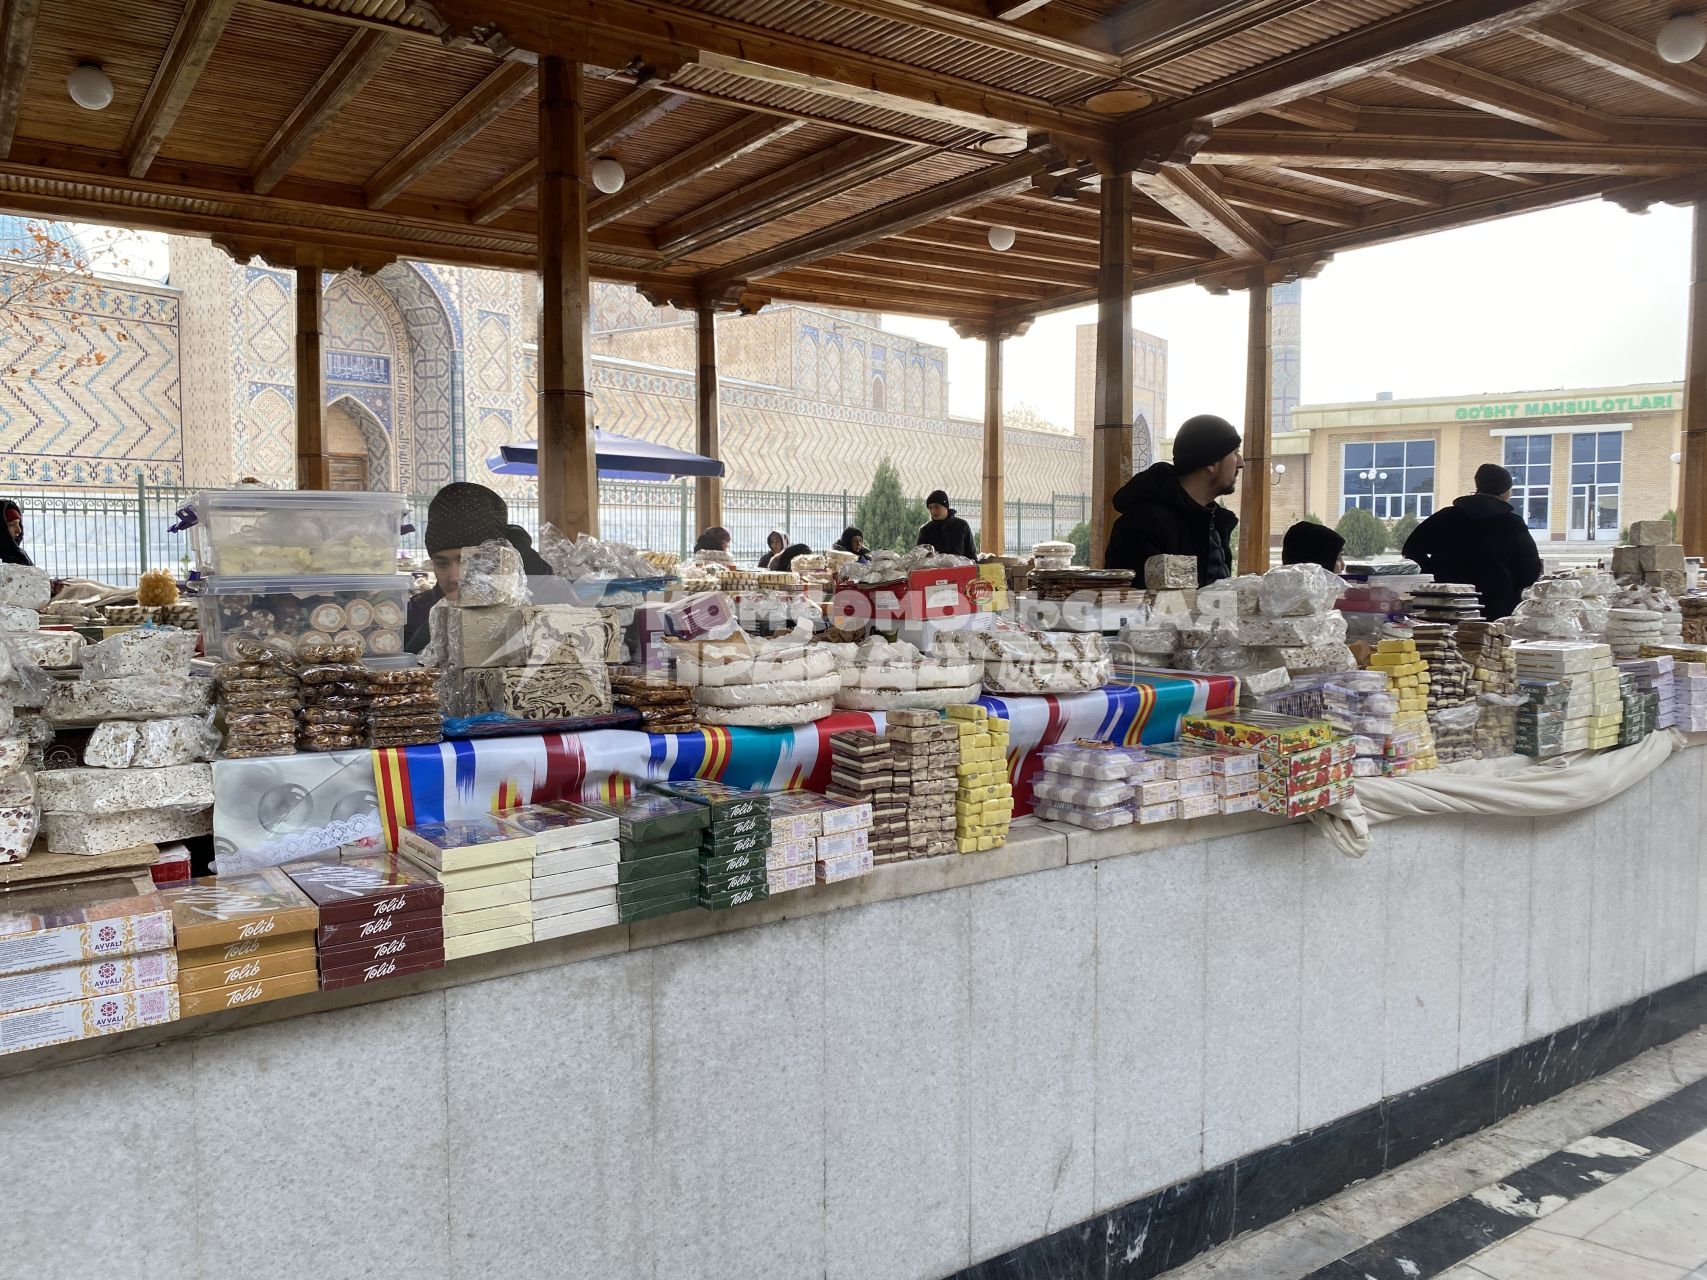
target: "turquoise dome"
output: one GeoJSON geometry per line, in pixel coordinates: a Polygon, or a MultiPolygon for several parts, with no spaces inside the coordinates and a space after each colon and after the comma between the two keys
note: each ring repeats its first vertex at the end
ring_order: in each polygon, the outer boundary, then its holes
{"type": "Polygon", "coordinates": [[[88,249],[69,223],[46,219],[36,219],[13,214],[0,214],[0,264],[17,260],[39,261],[41,251],[32,233],[32,229],[44,232],[80,260],[88,261],[88,249]]]}

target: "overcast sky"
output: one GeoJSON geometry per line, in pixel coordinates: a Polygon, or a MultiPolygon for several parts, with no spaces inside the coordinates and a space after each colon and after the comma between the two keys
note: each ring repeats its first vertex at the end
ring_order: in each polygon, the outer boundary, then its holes
{"type": "MultiPolygon", "coordinates": [[[[1582,387],[1680,379],[1683,373],[1690,255],[1689,210],[1662,206],[1636,217],[1605,201],[1594,201],[1340,255],[1303,288],[1303,401],[1317,403],[1373,399],[1381,390],[1408,397],[1582,387]]],[[[1169,426],[1200,412],[1215,412],[1238,424],[1243,416],[1245,296],[1214,297],[1194,286],[1137,297],[1134,324],[1169,341],[1169,426]]],[[[1024,338],[1006,344],[1005,404],[1027,403],[1064,428],[1072,422],[1073,385],[1060,371],[1073,368],[1074,329],[1095,319],[1089,307],[1042,319],[1024,338]]],[[[982,417],[982,344],[957,339],[946,324],[891,315],[888,327],[950,348],[950,407],[956,415],[982,417]]]]}

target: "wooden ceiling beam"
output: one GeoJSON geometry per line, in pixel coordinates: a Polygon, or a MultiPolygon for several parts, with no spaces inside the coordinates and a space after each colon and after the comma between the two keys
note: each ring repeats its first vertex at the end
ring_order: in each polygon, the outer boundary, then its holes
{"type": "Polygon", "coordinates": [[[237,0],[189,0],[130,128],[124,147],[130,176],[145,177],[214,51],[237,0]]]}
{"type": "Polygon", "coordinates": [[[1258,24],[1279,18],[1308,4],[1314,0],[1134,0],[1116,13],[1110,22],[1114,46],[1121,54],[1123,75],[1133,76],[1212,44],[1258,24]]]}
{"type": "Polygon", "coordinates": [[[934,152],[935,148],[888,143],[854,136],[793,162],[740,189],[710,201],[660,228],[656,236],[662,260],[672,261],[697,252],[906,167],[934,152]]]}
{"type": "Polygon", "coordinates": [[[1276,168],[1274,172],[1287,174],[1333,188],[1423,207],[1437,207],[1445,203],[1451,187],[1446,184],[1406,174],[1364,170],[1315,170],[1299,168],[1276,168]]]}
{"type": "Polygon", "coordinates": [[[1227,200],[1220,189],[1220,183],[1190,167],[1169,165],[1154,173],[1135,173],[1132,179],[1139,189],[1175,216],[1188,228],[1233,259],[1268,258],[1271,248],[1269,238],[1261,226],[1227,200]]]}
{"type": "Polygon", "coordinates": [[[916,294],[882,290],[869,285],[856,289],[846,287],[847,281],[801,281],[790,279],[766,281],[764,289],[756,292],[772,301],[786,301],[838,310],[852,309],[911,315],[975,324],[989,324],[995,313],[990,305],[962,295],[935,295],[923,298],[916,294]]]}
{"type": "Polygon", "coordinates": [[[23,88],[27,75],[35,28],[39,14],[40,0],[7,0],[0,15],[0,159],[4,159],[9,152],[15,133],[23,88]]]}
{"type": "Polygon", "coordinates": [[[334,122],[341,111],[373,77],[404,38],[399,34],[364,28],[353,35],[274,134],[250,171],[255,191],[263,194],[272,191],[324,130],[334,122]]]}
{"type": "MultiPolygon", "coordinates": [[[[594,157],[640,130],[687,100],[684,96],[664,89],[651,87],[653,82],[643,82],[610,108],[591,119],[586,126],[585,139],[589,156],[594,157]]],[[[532,196],[537,186],[539,164],[537,156],[524,162],[476,199],[471,216],[477,224],[489,223],[532,196]]]]}
{"type": "MultiPolygon", "coordinates": [[[[1100,224],[1098,220],[1085,221],[1074,216],[1070,209],[1032,208],[1037,202],[1021,197],[1007,203],[974,209],[951,220],[977,229],[981,237],[991,224],[1012,226],[1019,234],[1018,245],[1038,242],[1065,247],[1077,247],[1076,251],[1095,255],[1100,239],[1100,224]],[[1019,210],[1012,206],[1020,204],[1027,206],[1019,210]]],[[[1200,237],[1188,230],[1170,213],[1166,225],[1158,225],[1152,218],[1134,219],[1135,241],[1147,253],[1197,260],[1209,256],[1209,250],[1200,237]]]]}
{"type": "Polygon", "coordinates": [[[1009,54],[1027,57],[1063,69],[1099,77],[1118,77],[1121,63],[1099,26],[1078,29],[1073,38],[1055,32],[1056,24],[1022,15],[1010,20],[993,13],[984,0],[827,0],[835,7],[865,16],[900,23],[1009,54]]]}
{"type": "Polygon", "coordinates": [[[1385,79],[1410,89],[1576,141],[1604,142],[1613,137],[1617,127],[1610,117],[1585,109],[1561,97],[1514,82],[1444,58],[1423,58],[1384,72],[1385,79]]]}
{"type": "Polygon", "coordinates": [[[1530,40],[1656,92],[1695,106],[1707,105],[1707,68],[1696,62],[1673,64],[1660,58],[1652,42],[1630,34],[1576,11],[1548,17],[1518,32],[1530,40]]]}
{"type": "Polygon", "coordinates": [[[672,0],[413,0],[411,11],[423,17],[443,38],[509,49],[550,50],[577,57],[585,49],[622,50],[658,65],[697,66],[752,80],[830,96],[978,132],[1020,137],[1035,131],[1102,145],[1108,122],[1087,111],[983,83],[722,16],[711,15],[672,0]]]}
{"type": "Polygon", "coordinates": [[[1358,125],[1359,109],[1353,104],[1322,95],[1313,95],[1269,109],[1269,114],[1302,126],[1340,132],[1354,131],[1358,125]]]}
{"type": "Polygon", "coordinates": [[[1014,22],[1036,13],[1048,6],[1052,0],[989,0],[989,12],[1001,21],[1014,22]]]}
{"type": "Polygon", "coordinates": [[[839,256],[842,261],[863,263],[867,271],[880,275],[891,261],[911,266],[967,274],[985,279],[994,292],[1006,278],[1043,284],[1090,283],[1095,279],[1095,262],[1082,261],[1069,267],[1059,263],[1044,263],[1012,255],[1011,251],[998,252],[986,249],[982,254],[965,250],[944,249],[892,238],[839,256]]]}
{"type": "Polygon", "coordinates": [[[768,116],[746,116],[626,181],[620,191],[594,199],[588,210],[588,228],[592,230],[620,221],[689,182],[716,171],[801,127],[799,122],[768,116]]]}
{"type": "MultiPolygon", "coordinates": [[[[848,277],[856,281],[868,280],[874,276],[885,281],[935,291],[963,293],[984,299],[998,292],[1017,298],[1041,299],[1050,296],[1072,281],[1060,280],[1052,284],[1004,274],[975,275],[929,266],[916,266],[899,258],[875,259],[883,264],[874,269],[874,258],[838,255],[831,258],[818,260],[789,274],[797,278],[803,275],[848,277]]],[[[762,291],[765,285],[761,282],[757,287],[762,291]]]]}
{"type": "MultiPolygon", "coordinates": [[[[986,224],[969,222],[954,218],[900,232],[880,243],[887,244],[905,243],[967,250],[975,252],[988,252],[986,224]]],[[[1007,260],[1024,260],[1050,266],[1076,268],[1095,261],[1095,252],[1074,244],[1021,233],[1016,239],[1015,246],[1002,255],[1007,260]]]]}
{"type": "Polygon", "coordinates": [[[1046,148],[932,187],[738,260],[701,277],[700,289],[707,296],[716,296],[745,281],[785,271],[951,215],[959,211],[1022,190],[1059,160],[1053,150],[1046,148]]]}
{"type": "Polygon", "coordinates": [[[1327,134],[1303,131],[1275,132],[1240,128],[1218,132],[1198,155],[1203,162],[1240,166],[1327,169],[1386,169],[1431,172],[1594,174],[1613,176],[1663,176],[1699,167],[1702,157],[1699,148],[1618,143],[1597,145],[1555,140],[1513,140],[1493,138],[1418,138],[1327,134]]]}
{"type": "Polygon", "coordinates": [[[370,208],[382,208],[430,170],[446,160],[473,137],[534,90],[537,80],[536,68],[510,60],[499,65],[459,101],[372,176],[364,186],[370,208]]]}
{"type": "Polygon", "coordinates": [[[1332,227],[1347,228],[1359,225],[1357,211],[1351,207],[1326,199],[1239,178],[1223,177],[1219,184],[1222,195],[1228,203],[1270,215],[1300,219],[1332,227]]]}
{"type": "Polygon", "coordinates": [[[1120,167],[1137,170],[1149,157],[1174,151],[1182,131],[1221,125],[1313,95],[1328,93],[1355,80],[1529,25],[1571,6],[1577,0],[1459,0],[1420,7],[1310,46],[1134,118],[1119,148],[1120,167]]]}

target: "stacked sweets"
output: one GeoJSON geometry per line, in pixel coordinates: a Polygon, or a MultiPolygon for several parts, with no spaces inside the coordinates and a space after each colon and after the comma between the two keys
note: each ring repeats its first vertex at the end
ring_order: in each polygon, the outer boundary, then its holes
{"type": "Polygon", "coordinates": [[[905,811],[896,795],[893,743],[867,730],[843,730],[830,734],[831,772],[825,795],[845,803],[870,805],[872,818],[868,835],[870,857],[879,864],[907,859],[909,853],[905,811]]]}
{"type": "Polygon", "coordinates": [[[1038,817],[1090,829],[1107,829],[1137,822],[1136,792],[1139,784],[1161,779],[1162,763],[1148,760],[1144,749],[1085,741],[1044,746],[1036,754],[1042,771],[1032,780],[1033,811],[1038,817]]]}
{"type": "Polygon", "coordinates": [[[689,780],[660,784],[660,791],[705,806],[710,820],[701,832],[698,895],[699,906],[718,911],[769,897],[767,858],[771,835],[768,795],[744,792],[715,781],[689,780]]]}
{"type": "Polygon", "coordinates": [[[1370,657],[1370,668],[1384,674],[1395,700],[1394,713],[1400,715],[1422,715],[1427,711],[1430,682],[1429,668],[1419,651],[1414,636],[1409,628],[1387,628],[1377,642],[1376,652],[1370,657]]]}
{"type": "Polygon", "coordinates": [[[443,927],[446,959],[456,959],[529,943],[532,939],[531,883],[533,876],[534,838],[489,816],[418,824],[399,832],[399,852],[443,887],[443,927]]]}
{"type": "Polygon", "coordinates": [[[366,673],[369,695],[367,726],[371,747],[385,748],[438,743],[443,740],[443,724],[437,691],[441,673],[437,668],[375,668],[366,673]]]}
{"type": "Polygon", "coordinates": [[[1619,690],[1622,707],[1622,718],[1616,743],[1620,747],[1634,744],[1654,732],[1658,715],[1659,699],[1658,694],[1642,690],[1634,673],[1619,671],[1619,690]]]}
{"type": "Polygon", "coordinates": [[[1635,578],[1648,585],[1662,588],[1674,596],[1682,596],[1686,590],[1687,574],[1684,547],[1677,543],[1670,522],[1666,520],[1634,521],[1629,528],[1630,545],[1613,548],[1612,571],[1618,578],[1635,578]]]}
{"type": "Polygon", "coordinates": [[[1256,752],[1258,757],[1263,811],[1285,817],[1298,817],[1346,800],[1352,793],[1355,757],[1350,739],[1337,733],[1328,721],[1302,719],[1254,710],[1227,708],[1181,717],[1181,739],[1256,752]]]}
{"type": "MultiPolygon", "coordinates": [[[[1176,742],[1151,745],[1145,749],[1148,758],[1161,764],[1163,781],[1175,784],[1173,799],[1180,819],[1202,818],[1221,812],[1222,788],[1215,777],[1215,760],[1196,744],[1176,742]]],[[[1256,777],[1252,773],[1249,790],[1254,794],[1258,789],[1256,777]]]]}
{"type": "Polygon", "coordinates": [[[443,886],[403,860],[387,855],[364,855],[341,860],[325,857],[289,865],[283,870],[318,907],[317,941],[321,990],[335,990],[444,967],[445,945],[442,923],[443,886]]]}
{"type": "Polygon", "coordinates": [[[0,894],[0,1055],[175,1020],[180,1014],[170,908],[154,893],[136,893],[137,881],[115,877],[0,894]]]}
{"type": "Polygon", "coordinates": [[[1675,662],[1673,678],[1673,691],[1675,706],[1675,727],[1688,732],[1707,731],[1707,663],[1679,659],[1675,662]]]}
{"type": "Polygon", "coordinates": [[[531,904],[535,942],[618,924],[617,892],[621,853],[617,818],[611,813],[566,801],[554,801],[508,811],[499,816],[505,826],[531,836],[535,843],[531,887],[531,904]]]}
{"type": "Polygon", "coordinates": [[[771,843],[766,852],[765,863],[770,896],[806,887],[816,882],[818,838],[823,835],[825,811],[834,804],[824,797],[805,792],[787,792],[770,798],[771,843]]]}
{"type": "Polygon", "coordinates": [[[991,715],[980,705],[950,706],[946,712],[959,737],[958,787],[955,806],[957,843],[960,853],[985,851],[1005,845],[1013,811],[1013,795],[1007,772],[1008,730],[1007,720],[991,715]]]}
{"type": "Polygon", "coordinates": [[[1502,621],[1467,620],[1458,624],[1455,636],[1461,655],[1470,665],[1477,692],[1508,695],[1516,692],[1515,656],[1506,624],[1502,621]]]}
{"type": "Polygon", "coordinates": [[[1434,582],[1415,588],[1407,594],[1405,609],[1417,621],[1454,626],[1465,621],[1479,619],[1482,615],[1481,603],[1475,585],[1466,583],[1444,583],[1434,582]]]}
{"type": "Polygon", "coordinates": [[[699,906],[701,837],[710,824],[710,808],[693,800],[649,791],[642,791],[600,804],[617,816],[621,855],[617,894],[619,920],[626,925],[699,906]]]}
{"type": "Polygon", "coordinates": [[[821,814],[822,832],[817,841],[816,883],[834,883],[870,874],[874,866],[871,839],[873,809],[866,803],[839,800],[826,796],[826,805],[821,814]]]}
{"type": "Polygon", "coordinates": [[[1671,654],[1622,661],[1616,664],[1621,674],[1630,676],[1639,692],[1654,694],[1654,729],[1670,728],[1677,723],[1677,708],[1675,682],[1676,660],[1671,654]]]}
{"type": "Polygon", "coordinates": [[[1343,674],[1324,688],[1323,713],[1336,730],[1351,736],[1354,754],[1354,776],[1399,776],[1435,766],[1432,738],[1426,718],[1416,704],[1423,697],[1413,686],[1410,703],[1393,690],[1384,670],[1374,669],[1343,674]]]}
{"type": "Polygon", "coordinates": [[[1434,623],[1418,623],[1412,629],[1419,653],[1429,666],[1428,717],[1437,759],[1444,763],[1473,757],[1476,753],[1475,731],[1479,713],[1476,684],[1471,666],[1460,653],[1451,626],[1434,623]]]}
{"type": "Polygon", "coordinates": [[[697,728],[692,689],[638,666],[613,669],[611,680],[614,701],[618,705],[630,707],[641,715],[643,731],[660,734],[691,732],[697,728]]]}
{"type": "Polygon", "coordinates": [[[1570,687],[1563,679],[1524,678],[1520,676],[1518,688],[1527,701],[1519,710],[1515,746],[1516,753],[1542,759],[1557,756],[1564,751],[1566,715],[1570,696],[1570,687]]]}
{"type": "Polygon", "coordinates": [[[297,649],[298,664],[291,668],[301,682],[302,697],[297,744],[303,750],[332,751],[366,748],[371,695],[367,669],[360,664],[364,646],[357,640],[308,639],[300,642],[297,649]]]}
{"type": "MultiPolygon", "coordinates": [[[[1210,776],[1214,779],[1217,812],[1228,814],[1256,811],[1262,806],[1262,783],[1261,762],[1256,752],[1189,741],[1164,744],[1163,759],[1173,756],[1190,756],[1208,760],[1210,776]]],[[[1188,814],[1182,798],[1182,816],[1206,816],[1198,813],[1188,814]]],[[[1146,748],[1152,756],[1158,755],[1154,748],[1146,748]]]]}
{"type": "Polygon", "coordinates": [[[1611,648],[1607,644],[1581,641],[1534,641],[1517,644],[1517,666],[1520,679],[1561,682],[1565,687],[1563,735],[1559,749],[1566,752],[1615,746],[1622,719],[1617,670],[1613,665],[1611,648]]]}
{"type": "Polygon", "coordinates": [[[892,744],[894,787],[905,811],[908,838],[907,849],[912,857],[936,856],[956,852],[955,798],[958,787],[956,772],[959,761],[959,735],[955,725],[929,710],[896,710],[887,714],[885,736],[892,744]]]}
{"type": "Polygon", "coordinates": [[[279,867],[252,873],[199,879],[182,888],[164,890],[162,895],[171,906],[178,957],[178,986],[182,1017],[242,1007],[317,990],[316,947],[317,907],[279,867]]]}

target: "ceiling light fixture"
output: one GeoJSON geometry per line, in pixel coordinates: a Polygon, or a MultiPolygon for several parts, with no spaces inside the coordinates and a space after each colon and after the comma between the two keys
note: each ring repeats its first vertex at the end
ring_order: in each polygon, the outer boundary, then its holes
{"type": "Polygon", "coordinates": [[[1095,93],[1085,100],[1084,107],[1098,115],[1123,116],[1150,106],[1156,101],[1153,95],[1144,90],[1128,87],[1120,87],[1095,93]]]}
{"type": "Polygon", "coordinates": [[[987,232],[987,239],[991,248],[999,252],[1004,252],[1012,247],[1016,239],[1016,233],[1013,228],[1004,226],[990,226],[987,232]]]}
{"type": "Polygon", "coordinates": [[[1023,137],[1003,134],[987,138],[977,144],[979,149],[988,154],[1001,155],[1016,155],[1026,150],[1026,141],[1023,137]]]}
{"type": "Polygon", "coordinates": [[[87,61],[79,63],[67,76],[66,83],[69,95],[78,106],[91,111],[101,111],[111,104],[114,94],[114,87],[111,79],[98,63],[87,61]]]}
{"type": "Polygon", "coordinates": [[[602,193],[609,195],[621,190],[626,180],[626,174],[622,165],[615,159],[607,156],[599,158],[592,163],[590,173],[594,186],[602,193]]]}
{"type": "Polygon", "coordinates": [[[1694,60],[1707,46],[1707,28],[1698,17],[1692,14],[1679,14],[1674,16],[1661,27],[1656,36],[1656,49],[1660,56],[1669,63],[1679,64],[1694,60]]]}

